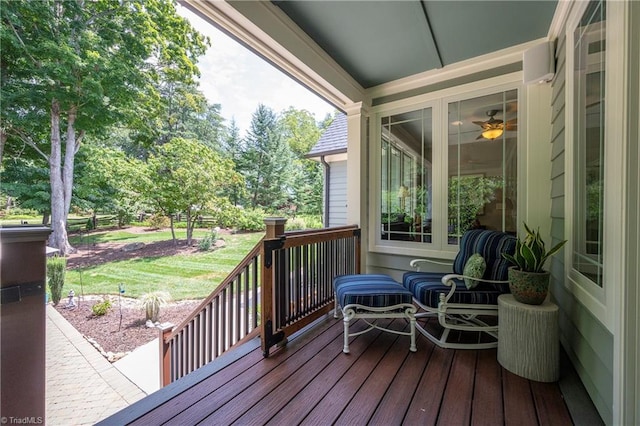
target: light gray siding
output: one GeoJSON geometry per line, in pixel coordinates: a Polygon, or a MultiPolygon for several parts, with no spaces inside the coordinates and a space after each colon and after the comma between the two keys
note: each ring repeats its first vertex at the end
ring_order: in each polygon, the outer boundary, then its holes
{"type": "Polygon", "coordinates": [[[329,227],[347,225],[347,161],[330,162],[329,195],[329,227]]]}
{"type": "MultiPolygon", "coordinates": [[[[552,297],[560,307],[560,332],[562,345],[572,360],[574,366],[599,413],[607,425],[613,422],[613,336],[565,287],[565,274],[562,256],[554,256],[551,270],[552,278],[551,289],[552,297]]],[[[566,49],[564,37],[558,41],[556,52],[558,58],[556,76],[553,82],[552,109],[552,159],[551,216],[552,220],[551,235],[553,240],[552,245],[565,239],[565,68],[566,49]]]]}

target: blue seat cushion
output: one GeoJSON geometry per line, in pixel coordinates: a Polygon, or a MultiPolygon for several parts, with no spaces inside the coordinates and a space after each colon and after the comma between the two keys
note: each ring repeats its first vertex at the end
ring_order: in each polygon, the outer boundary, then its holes
{"type": "Polygon", "coordinates": [[[387,275],[377,274],[361,274],[359,275],[344,275],[335,277],[333,281],[334,288],[339,305],[344,307],[350,304],[357,304],[369,307],[374,307],[379,308],[406,303],[412,304],[412,293],[406,289],[400,284],[387,275]]]}
{"type": "MultiPolygon", "coordinates": [[[[426,306],[437,308],[440,298],[440,294],[446,294],[450,291],[450,287],[443,285],[440,279],[447,274],[424,272],[406,272],[403,277],[403,284],[404,288],[411,292],[417,301],[426,306]]],[[[497,299],[499,295],[509,292],[508,283],[503,284],[481,283],[470,291],[466,286],[463,280],[454,280],[456,284],[456,290],[452,298],[448,303],[477,304],[493,304],[497,305],[497,299]]]]}

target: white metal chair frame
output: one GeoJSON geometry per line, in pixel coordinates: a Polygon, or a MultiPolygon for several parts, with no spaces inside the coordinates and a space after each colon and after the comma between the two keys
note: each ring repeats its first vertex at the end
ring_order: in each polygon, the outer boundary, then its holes
{"type": "Polygon", "coordinates": [[[416,342],[415,333],[417,325],[415,315],[417,311],[416,307],[412,304],[407,303],[381,307],[371,307],[358,304],[349,304],[339,309],[337,297],[336,295],[335,302],[334,318],[339,319],[338,312],[342,312],[344,328],[344,340],[343,353],[349,353],[349,338],[355,336],[366,333],[375,329],[399,335],[410,336],[410,352],[416,352],[416,342]],[[386,328],[377,324],[378,319],[388,319],[391,318],[405,318],[409,323],[410,330],[407,332],[386,328]],[[351,319],[362,319],[369,327],[359,332],[349,333],[349,327],[351,319]]]}
{"type": "MultiPolygon", "coordinates": [[[[498,306],[490,304],[473,304],[447,303],[453,296],[456,290],[454,279],[471,279],[484,282],[498,284],[508,284],[508,281],[489,280],[456,274],[446,274],[441,278],[442,284],[451,288],[447,294],[441,294],[437,309],[423,304],[414,297],[414,301],[424,312],[416,313],[415,318],[437,317],[439,323],[443,328],[443,334],[438,338],[429,332],[420,324],[416,323],[417,330],[431,341],[441,347],[453,349],[485,349],[497,347],[498,331],[498,325],[488,324],[478,316],[498,316],[498,306]],[[496,341],[480,343],[456,343],[447,341],[451,330],[483,332],[493,337],[496,341]]],[[[410,266],[421,272],[420,263],[431,263],[441,265],[452,266],[452,264],[428,259],[415,259],[410,262],[410,266]]]]}

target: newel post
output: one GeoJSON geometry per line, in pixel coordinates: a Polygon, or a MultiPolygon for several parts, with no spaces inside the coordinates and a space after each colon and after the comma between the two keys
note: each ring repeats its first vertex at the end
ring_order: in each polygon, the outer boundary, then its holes
{"type": "Polygon", "coordinates": [[[265,238],[268,239],[277,238],[285,233],[285,225],[287,220],[286,218],[272,217],[268,217],[263,220],[266,226],[266,233],[265,238]]]}
{"type": "Polygon", "coordinates": [[[266,226],[266,234],[263,243],[261,256],[262,260],[262,266],[261,329],[261,344],[264,357],[268,357],[269,353],[269,348],[273,345],[273,341],[278,338],[274,334],[273,314],[275,295],[275,290],[272,264],[273,260],[273,251],[279,244],[274,245],[274,240],[284,235],[286,218],[268,217],[263,220],[266,226]]]}
{"type": "Polygon", "coordinates": [[[162,323],[159,329],[160,371],[159,370],[161,388],[171,383],[171,370],[170,366],[171,362],[170,350],[170,346],[167,341],[174,327],[174,325],[170,323],[162,323]]]}

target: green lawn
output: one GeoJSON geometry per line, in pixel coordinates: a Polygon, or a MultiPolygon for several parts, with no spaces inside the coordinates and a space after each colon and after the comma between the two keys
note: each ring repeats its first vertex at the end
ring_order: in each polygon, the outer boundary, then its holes
{"type": "MultiPolygon", "coordinates": [[[[102,265],[67,271],[63,294],[73,289],[77,295],[83,294],[117,294],[119,283],[124,284],[125,296],[136,297],[151,291],[158,290],[168,291],[173,300],[194,299],[205,298],[247,254],[262,237],[264,233],[249,233],[246,234],[225,235],[226,247],[210,252],[204,252],[191,255],[181,255],[151,258],[144,258],[106,263],[102,265]]],[[[170,231],[163,231],[140,234],[132,234],[125,231],[115,231],[83,237],[74,236],[70,241],[77,246],[88,243],[87,239],[97,242],[147,242],[171,239],[170,231]]],[[[195,230],[194,237],[201,237],[209,231],[203,230],[195,230]]],[[[183,230],[177,230],[177,238],[185,238],[183,230]]]]}
{"type": "MultiPolygon", "coordinates": [[[[125,230],[110,231],[86,234],[75,234],[69,237],[70,244],[75,247],[79,247],[83,245],[97,243],[116,242],[127,243],[164,241],[172,239],[171,230],[166,230],[150,231],[142,233],[132,233],[125,230]]],[[[201,238],[210,233],[210,230],[202,229],[194,229],[193,237],[197,239],[201,238]]],[[[186,229],[175,229],[177,239],[186,239],[186,229]]],[[[239,235],[233,235],[230,237],[234,238],[239,235]]]]}

